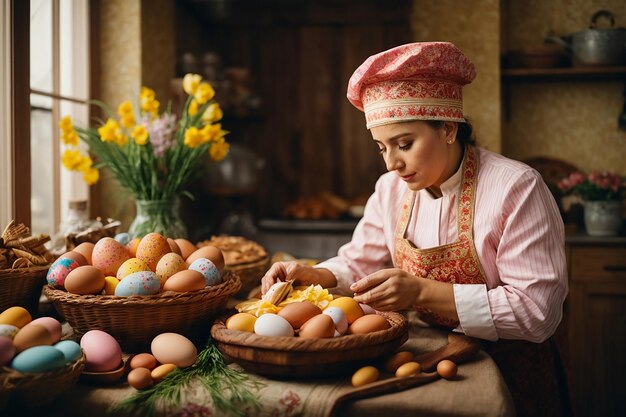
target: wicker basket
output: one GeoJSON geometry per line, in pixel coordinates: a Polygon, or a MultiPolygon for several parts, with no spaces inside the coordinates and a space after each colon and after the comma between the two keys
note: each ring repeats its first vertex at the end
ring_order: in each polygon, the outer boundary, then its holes
{"type": "Polygon", "coordinates": [[[267,271],[270,265],[270,257],[266,257],[261,260],[239,265],[226,265],[223,271],[231,271],[236,273],[240,277],[241,283],[241,288],[238,295],[247,295],[249,291],[261,285],[261,279],[267,271]]]}
{"type": "Polygon", "coordinates": [[[15,306],[20,306],[26,308],[31,314],[37,311],[42,288],[46,282],[46,277],[49,266],[42,266],[38,267],[9,269],[0,270],[0,312],[8,308],[15,306]]]}
{"type": "Polygon", "coordinates": [[[21,373],[8,367],[3,367],[0,371],[0,410],[8,407],[17,409],[26,408],[33,408],[43,406],[52,402],[61,394],[75,384],[78,380],[84,368],[85,362],[84,354],[78,360],[61,368],[46,372],[38,373],[21,373]]]}
{"type": "Polygon", "coordinates": [[[238,276],[232,272],[224,274],[222,283],[199,291],[179,293],[170,291],[148,296],[138,296],[122,297],[102,295],[75,295],[48,286],[44,287],[44,293],[52,302],[57,310],[68,322],[78,338],[90,330],[97,329],[107,332],[115,338],[125,352],[139,352],[148,349],[153,338],[159,334],[166,332],[180,333],[201,344],[205,343],[212,320],[221,312],[230,297],[239,291],[241,284],[238,276]]]}
{"type": "Polygon", "coordinates": [[[398,313],[377,312],[388,320],[392,326],[388,329],[361,335],[349,335],[332,338],[308,339],[293,337],[272,337],[260,336],[253,333],[226,329],[223,318],[217,319],[211,330],[211,334],[221,352],[229,359],[239,364],[249,371],[266,376],[284,378],[317,377],[334,375],[351,372],[364,364],[370,363],[375,359],[394,351],[408,339],[408,321],[404,316],[398,313]]]}

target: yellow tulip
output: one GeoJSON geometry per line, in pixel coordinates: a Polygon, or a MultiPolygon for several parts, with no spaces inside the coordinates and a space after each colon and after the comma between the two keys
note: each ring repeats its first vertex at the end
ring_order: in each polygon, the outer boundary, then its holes
{"type": "Polygon", "coordinates": [[[68,132],[63,132],[61,136],[61,140],[64,144],[68,145],[77,146],[79,140],[78,136],[75,131],[72,130],[68,132]]]}
{"type": "Polygon", "coordinates": [[[211,85],[203,81],[198,87],[197,91],[195,92],[194,97],[197,100],[198,104],[202,105],[206,103],[210,100],[215,96],[215,92],[211,85]]]}
{"type": "Polygon", "coordinates": [[[72,171],[78,170],[83,162],[83,156],[79,151],[74,149],[70,149],[65,151],[62,156],[62,163],[65,168],[72,171]]]}
{"type": "Polygon", "coordinates": [[[133,130],[131,135],[137,145],[144,145],[147,143],[148,137],[148,133],[144,125],[137,125],[133,130]]]}
{"type": "Polygon", "coordinates": [[[98,132],[103,142],[114,142],[117,140],[117,136],[120,129],[118,124],[114,119],[109,118],[104,125],[98,128],[98,132]]]}
{"type": "Polygon", "coordinates": [[[218,140],[212,143],[209,149],[209,154],[211,159],[215,161],[220,161],[225,158],[228,153],[230,145],[225,141],[223,137],[218,140]]]}
{"type": "Polygon", "coordinates": [[[205,142],[204,135],[200,130],[195,127],[190,127],[185,131],[184,140],[184,144],[190,148],[194,148],[205,142]]]}
{"type": "Polygon", "coordinates": [[[197,114],[198,112],[198,102],[194,99],[192,99],[189,105],[188,110],[188,114],[191,116],[193,116],[197,114]]]}
{"type": "Polygon", "coordinates": [[[212,123],[221,120],[223,116],[223,112],[218,103],[212,103],[206,109],[202,116],[202,120],[206,122],[210,122],[212,123]]]}
{"type": "Polygon", "coordinates": [[[83,179],[88,185],[92,185],[96,183],[99,179],[99,170],[95,168],[89,168],[83,172],[83,179]]]}
{"type": "Polygon", "coordinates": [[[202,77],[197,74],[193,74],[189,73],[184,76],[183,81],[183,88],[185,92],[189,95],[194,95],[199,87],[202,77]]]}
{"type": "Polygon", "coordinates": [[[127,100],[123,102],[118,106],[118,114],[123,117],[126,116],[132,116],[133,114],[133,110],[132,105],[130,101],[127,100]]]}

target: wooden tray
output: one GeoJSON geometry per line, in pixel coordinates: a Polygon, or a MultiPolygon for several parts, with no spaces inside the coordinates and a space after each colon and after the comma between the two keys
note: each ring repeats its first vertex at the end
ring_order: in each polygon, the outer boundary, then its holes
{"type": "Polygon", "coordinates": [[[211,330],[211,334],[219,349],[226,358],[239,364],[248,371],[270,377],[286,378],[317,377],[349,373],[379,357],[394,351],[408,339],[408,322],[405,317],[398,313],[390,313],[377,312],[390,322],[392,328],[363,335],[351,335],[321,339],[306,339],[295,337],[274,337],[260,336],[253,333],[226,329],[223,317],[215,321],[211,330]]]}

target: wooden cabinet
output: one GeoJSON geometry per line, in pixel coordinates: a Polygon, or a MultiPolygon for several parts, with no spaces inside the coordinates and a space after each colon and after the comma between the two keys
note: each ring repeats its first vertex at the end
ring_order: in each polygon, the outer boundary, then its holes
{"type": "Polygon", "coordinates": [[[570,291],[568,299],[568,312],[570,363],[573,387],[572,400],[576,416],[626,416],[626,403],[622,400],[626,388],[626,238],[606,239],[602,242],[593,242],[590,237],[589,242],[569,242],[567,248],[570,283],[570,291]]]}

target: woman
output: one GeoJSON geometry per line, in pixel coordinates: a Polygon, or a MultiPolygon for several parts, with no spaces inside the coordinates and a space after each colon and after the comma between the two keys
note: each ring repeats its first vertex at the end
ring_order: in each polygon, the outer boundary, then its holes
{"type": "Polygon", "coordinates": [[[471,127],[462,114],[462,86],[471,82],[475,76],[474,66],[460,50],[450,43],[432,42],[403,45],[370,57],[353,74],[348,85],[348,100],[365,114],[367,124],[389,172],[381,176],[349,243],[343,246],[336,257],[311,267],[289,262],[274,264],[262,279],[263,293],[277,280],[295,279],[299,285],[318,283],[325,287],[337,287],[376,309],[386,311],[414,308],[431,324],[449,328],[483,340],[485,348],[498,364],[513,396],[519,415],[562,415],[568,412],[564,381],[556,378],[560,364],[550,339],[561,319],[563,303],[568,290],[564,249],[563,224],[555,201],[538,173],[525,165],[475,146],[471,127]]]}

